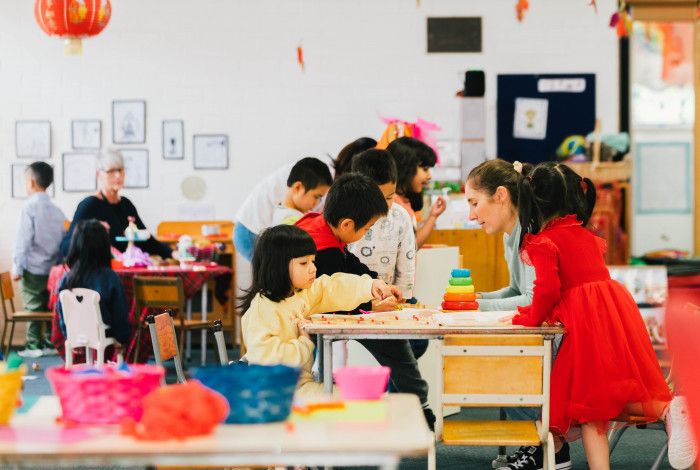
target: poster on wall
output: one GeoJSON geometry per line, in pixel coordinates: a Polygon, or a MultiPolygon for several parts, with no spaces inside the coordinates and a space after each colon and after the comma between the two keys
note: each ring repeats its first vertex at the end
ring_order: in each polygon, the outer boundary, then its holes
{"type": "MultiPolygon", "coordinates": [[[[12,185],[11,186],[11,197],[17,199],[26,199],[28,196],[26,185],[26,177],[27,179],[26,171],[29,165],[27,164],[11,164],[12,185]]],[[[46,190],[50,197],[55,197],[55,184],[52,183],[46,190]]]]}
{"type": "Polygon", "coordinates": [[[513,137],[523,139],[542,140],[546,138],[548,111],[548,100],[535,98],[516,98],[513,129],[513,137]]]}
{"type": "Polygon", "coordinates": [[[15,141],[16,157],[21,158],[46,159],[51,158],[51,126],[50,121],[16,121],[15,128],[15,141]]]}
{"type": "Polygon", "coordinates": [[[124,160],[124,188],[148,188],[149,184],[149,174],[148,153],[148,149],[129,149],[123,148],[119,150],[124,160]]]}
{"type": "Polygon", "coordinates": [[[75,149],[99,149],[101,146],[101,120],[73,120],[71,124],[71,135],[72,147],[75,149]]]}
{"type": "Polygon", "coordinates": [[[113,143],[118,144],[124,144],[145,143],[146,129],[146,103],[142,100],[114,100],[112,104],[113,143]]]}
{"type": "Polygon", "coordinates": [[[691,151],[689,142],[640,142],[636,144],[634,156],[636,213],[643,214],[692,213],[691,151]]]}
{"type": "Polygon", "coordinates": [[[193,136],[193,155],[194,169],[228,169],[228,136],[223,134],[201,134],[193,136]]]}
{"type": "Polygon", "coordinates": [[[184,122],[181,120],[164,120],[162,123],[162,154],[164,159],[184,159],[184,122]]]}
{"type": "Polygon", "coordinates": [[[66,192],[91,192],[96,190],[96,178],[97,166],[95,153],[85,152],[68,152],[63,154],[63,168],[62,172],[63,178],[63,190],[66,192]]]}

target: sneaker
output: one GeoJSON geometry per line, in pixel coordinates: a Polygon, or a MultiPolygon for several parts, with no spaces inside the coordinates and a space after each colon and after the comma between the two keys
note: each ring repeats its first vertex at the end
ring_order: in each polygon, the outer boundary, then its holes
{"type": "MultiPolygon", "coordinates": [[[[521,447],[522,452],[517,460],[509,463],[505,466],[503,466],[498,470],[544,470],[542,446],[528,446],[526,447],[521,447]]],[[[557,470],[568,470],[572,468],[568,444],[564,443],[563,447],[555,455],[555,464],[554,468],[557,470]]]]}
{"type": "Polygon", "coordinates": [[[38,344],[32,343],[28,343],[23,351],[18,351],[18,356],[25,358],[37,358],[43,355],[42,351],[38,344]]]}
{"type": "Polygon", "coordinates": [[[433,432],[435,431],[435,424],[436,418],[432,410],[428,407],[427,408],[423,408],[423,412],[427,423],[430,430],[433,432]]]}
{"type": "Polygon", "coordinates": [[[533,446],[521,446],[517,451],[512,454],[505,457],[506,461],[506,463],[512,463],[520,459],[521,455],[529,451],[529,449],[535,447],[533,446]]]}
{"type": "Polygon", "coordinates": [[[668,437],[668,456],[669,464],[675,469],[685,469],[691,467],[696,458],[697,450],[691,432],[689,420],[685,403],[685,398],[681,396],[674,396],[670,403],[666,416],[666,430],[668,437]]]}

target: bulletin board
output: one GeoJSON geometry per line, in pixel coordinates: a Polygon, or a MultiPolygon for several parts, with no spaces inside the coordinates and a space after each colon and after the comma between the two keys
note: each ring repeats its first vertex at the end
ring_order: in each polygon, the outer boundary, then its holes
{"type": "Polygon", "coordinates": [[[535,163],[554,159],[556,150],[567,136],[575,134],[586,135],[592,131],[595,125],[596,111],[595,107],[596,87],[594,74],[506,74],[497,76],[497,156],[508,161],[518,161],[535,163]]]}

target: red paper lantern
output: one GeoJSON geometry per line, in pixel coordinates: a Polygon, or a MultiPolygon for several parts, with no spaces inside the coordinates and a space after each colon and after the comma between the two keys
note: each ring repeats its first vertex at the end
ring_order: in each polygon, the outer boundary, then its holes
{"type": "Polygon", "coordinates": [[[35,0],[35,17],[38,24],[45,33],[51,36],[59,36],[66,40],[65,53],[80,53],[82,49],[81,38],[98,35],[107,25],[111,16],[111,6],[109,0],[35,0]]]}

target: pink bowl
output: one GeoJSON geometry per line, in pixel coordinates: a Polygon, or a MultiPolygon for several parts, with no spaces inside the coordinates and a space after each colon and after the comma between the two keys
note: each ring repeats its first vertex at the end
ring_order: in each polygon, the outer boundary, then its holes
{"type": "Polygon", "coordinates": [[[355,400],[374,400],[379,399],[386,390],[390,374],[390,368],[385,366],[380,366],[374,367],[366,366],[364,367],[345,367],[335,371],[333,375],[341,395],[344,399],[355,400]]]}

